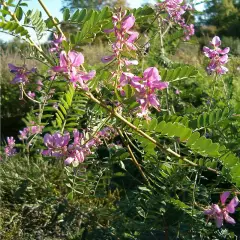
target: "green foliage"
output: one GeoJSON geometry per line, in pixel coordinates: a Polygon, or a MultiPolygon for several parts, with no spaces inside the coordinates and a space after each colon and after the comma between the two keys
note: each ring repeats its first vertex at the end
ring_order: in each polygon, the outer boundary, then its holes
{"type": "Polygon", "coordinates": [[[81,10],[76,10],[71,16],[69,10],[65,9],[63,13],[63,17],[65,22],[65,27],[67,31],[68,26],[71,26],[73,28],[69,36],[72,45],[76,47],[77,46],[92,42],[96,36],[98,34],[104,29],[106,29],[108,25],[109,26],[111,19],[112,13],[111,13],[109,8],[108,7],[104,7],[101,11],[83,9],[81,10]]]}
{"type": "Polygon", "coordinates": [[[171,70],[166,69],[162,70],[161,73],[162,81],[172,82],[184,80],[192,78],[195,78],[198,73],[198,70],[191,66],[186,66],[182,67],[178,67],[174,69],[169,69],[171,70]]]}
{"type": "Polygon", "coordinates": [[[236,0],[223,0],[219,1],[215,0],[214,1],[208,2],[206,5],[206,11],[205,11],[207,18],[207,24],[209,25],[213,25],[217,27],[217,34],[223,35],[227,36],[240,37],[239,24],[240,24],[239,15],[239,11],[240,7],[238,1],[236,0]]]}
{"type": "MultiPolygon", "coordinates": [[[[103,30],[113,28],[111,19],[114,13],[107,7],[102,7],[106,2],[80,1],[83,7],[72,12],[75,7],[71,5],[63,10],[63,22],[50,16],[44,21],[40,10],[24,12],[24,2],[19,2],[16,7],[10,0],[6,5],[13,7],[17,20],[11,17],[7,7],[1,10],[2,16],[1,29],[12,34],[17,35],[30,42],[36,49],[28,55],[22,50],[23,59],[34,57],[45,64],[29,79],[30,83],[41,80],[43,85],[36,93],[31,109],[22,120],[28,128],[34,124],[44,126],[43,133],[36,133],[21,143],[15,142],[19,152],[14,156],[2,155],[0,173],[2,177],[0,182],[2,203],[1,238],[6,239],[162,239],[233,239],[239,235],[239,209],[232,215],[238,224],[231,226],[225,222],[223,228],[217,230],[212,219],[205,219],[203,211],[219,201],[219,194],[225,191],[231,191],[231,197],[239,193],[240,181],[239,136],[239,103],[238,62],[237,58],[230,62],[228,75],[222,78],[226,86],[219,79],[214,81],[204,73],[204,67],[196,64],[174,63],[169,54],[174,54],[184,33],[172,27],[165,34],[160,45],[158,14],[153,8],[147,6],[127,11],[127,15],[133,13],[136,19],[136,29],[148,36],[150,51],[143,52],[140,45],[141,35],[137,41],[139,65],[132,72],[141,77],[145,67],[155,66],[160,70],[161,80],[169,82],[169,88],[156,93],[162,110],[151,108],[147,119],[137,117],[139,92],[127,83],[123,88],[125,96],[117,86],[121,72],[130,70],[133,66],[121,68],[119,58],[108,65],[97,64],[93,66],[85,65],[92,56],[87,56],[83,65],[73,68],[73,64],[69,58],[64,59],[68,64],[67,69],[54,75],[46,70],[63,63],[54,52],[49,52],[34,43],[21,24],[34,28],[39,40],[45,31],[60,27],[66,37],[61,46],[66,51],[82,51],[86,56],[86,44],[93,43],[96,37],[103,37],[112,42],[112,34],[105,36],[103,30]],[[88,69],[96,69],[96,77],[88,82],[89,92],[78,86],[74,88],[68,78],[68,72],[79,71],[78,81],[85,81],[84,76],[88,69]],[[49,144],[43,141],[44,133],[70,132],[71,139],[67,146],[58,146],[57,140],[49,144]],[[74,154],[74,150],[82,151],[84,160],[65,167],[64,160],[74,154]],[[47,147],[51,150],[55,148],[64,148],[63,156],[56,158],[53,153],[46,156],[41,153],[47,147]],[[72,129],[78,129],[82,135],[75,150],[72,129]],[[90,149],[84,148],[92,139],[96,141],[90,149]],[[107,135],[104,131],[104,127],[111,127],[112,134],[107,135]],[[176,89],[181,90],[179,94],[175,93],[176,89]]],[[[6,108],[10,97],[16,90],[5,83],[3,100],[6,108]]],[[[89,44],[94,56],[99,48],[89,44]]],[[[120,57],[134,56],[129,50],[120,57]]],[[[167,21],[163,29],[167,30],[167,21]]],[[[21,59],[19,66],[23,64],[21,59]]]]}

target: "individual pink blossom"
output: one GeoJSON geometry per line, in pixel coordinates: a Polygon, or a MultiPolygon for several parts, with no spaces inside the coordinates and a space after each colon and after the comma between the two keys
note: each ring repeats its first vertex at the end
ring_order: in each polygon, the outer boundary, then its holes
{"type": "Polygon", "coordinates": [[[31,98],[34,99],[36,95],[34,92],[28,91],[27,95],[31,98]]]}
{"type": "Polygon", "coordinates": [[[59,60],[60,65],[58,66],[52,67],[53,71],[58,72],[65,72],[63,73],[71,72],[74,68],[78,67],[82,64],[84,63],[84,55],[83,57],[82,53],[78,53],[74,51],[69,51],[68,54],[64,51],[61,51],[60,56],[60,62],[59,60]]]}
{"type": "Polygon", "coordinates": [[[227,54],[230,50],[230,48],[229,47],[222,49],[220,48],[221,42],[220,38],[217,36],[215,36],[210,43],[210,44],[213,48],[212,49],[205,46],[203,47],[203,51],[204,55],[210,59],[210,61],[207,67],[207,70],[208,74],[211,74],[215,72],[216,74],[220,75],[224,74],[229,70],[223,65],[226,64],[228,60],[228,56],[227,54]]]}
{"type": "Polygon", "coordinates": [[[128,31],[132,28],[135,22],[135,16],[134,18],[133,14],[131,14],[127,16],[122,20],[121,27],[121,29],[127,32],[128,31]]]}
{"type": "Polygon", "coordinates": [[[15,66],[12,64],[8,64],[8,68],[9,67],[11,73],[15,74],[15,76],[13,80],[10,82],[13,84],[23,83],[24,84],[28,82],[28,75],[32,73],[35,73],[36,72],[36,68],[32,68],[31,70],[27,70],[26,65],[23,65],[23,67],[19,67],[15,66]]]}
{"type": "Polygon", "coordinates": [[[80,64],[81,66],[84,62],[84,57],[82,53],[78,53],[74,51],[70,51],[68,54],[64,51],[63,50],[60,54],[60,58],[59,65],[52,68],[55,72],[59,72],[68,73],[70,80],[70,82],[72,82],[75,88],[78,84],[83,90],[88,90],[88,88],[86,82],[95,77],[96,72],[93,70],[88,73],[79,70],[80,64]]]}
{"type": "Polygon", "coordinates": [[[60,50],[60,46],[63,40],[66,40],[66,38],[60,34],[59,35],[55,33],[54,34],[54,38],[52,42],[51,41],[52,47],[50,48],[50,52],[58,52],[60,50]]]}
{"type": "Polygon", "coordinates": [[[41,80],[37,80],[37,91],[41,91],[43,86],[43,84],[41,80]]]}
{"type": "Polygon", "coordinates": [[[57,132],[52,135],[47,133],[47,134],[44,135],[44,143],[47,148],[48,146],[48,149],[42,151],[42,154],[48,156],[52,156],[59,157],[63,156],[67,154],[67,146],[70,140],[70,134],[67,132],[66,131],[63,135],[57,132]]]}
{"type": "Polygon", "coordinates": [[[218,228],[222,227],[224,219],[227,223],[234,224],[236,223],[234,219],[230,216],[229,217],[229,213],[233,213],[235,212],[235,208],[238,206],[239,202],[239,201],[236,195],[226,206],[226,201],[230,195],[230,192],[226,191],[228,192],[223,192],[220,196],[220,200],[222,207],[221,209],[218,204],[212,204],[210,208],[204,211],[204,214],[209,216],[207,217],[215,220],[216,225],[218,228]]]}
{"type": "Polygon", "coordinates": [[[16,154],[16,149],[14,148],[15,146],[15,139],[12,137],[7,137],[7,146],[5,146],[4,150],[6,155],[8,156],[12,156],[16,154]]]}
{"type": "Polygon", "coordinates": [[[179,89],[176,89],[175,94],[179,95],[181,92],[179,89]]]}
{"type": "Polygon", "coordinates": [[[18,136],[20,140],[23,140],[28,138],[29,129],[27,127],[25,128],[24,129],[19,131],[20,135],[18,136]]]}

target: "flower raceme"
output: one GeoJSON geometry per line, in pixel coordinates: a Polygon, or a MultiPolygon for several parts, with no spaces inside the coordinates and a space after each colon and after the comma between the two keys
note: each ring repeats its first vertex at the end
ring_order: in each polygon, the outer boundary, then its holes
{"type": "Polygon", "coordinates": [[[157,98],[156,91],[157,90],[162,90],[168,87],[169,83],[167,82],[161,82],[161,78],[159,74],[158,69],[155,67],[150,67],[145,70],[143,74],[143,78],[136,76],[131,73],[126,72],[122,73],[121,77],[120,78],[120,83],[118,87],[122,92],[122,87],[128,84],[132,86],[136,91],[136,99],[137,101],[140,105],[140,111],[137,115],[141,117],[146,116],[147,118],[148,112],[148,108],[152,106],[158,110],[159,110],[160,106],[160,104],[157,98]]]}
{"type": "Polygon", "coordinates": [[[69,51],[67,54],[65,51],[61,51],[59,59],[59,66],[56,66],[51,69],[56,72],[67,73],[70,79],[70,82],[72,82],[74,87],[76,87],[78,83],[82,89],[87,90],[88,90],[88,86],[87,86],[86,82],[94,77],[96,73],[94,70],[87,73],[84,71],[79,70],[79,68],[84,62],[84,57],[82,53],[80,53],[73,51],[69,51]]]}
{"type": "Polygon", "coordinates": [[[193,7],[189,4],[183,4],[183,0],[166,0],[162,2],[157,4],[160,8],[160,10],[164,10],[167,12],[169,19],[173,21],[181,27],[183,27],[182,28],[184,32],[184,40],[190,40],[190,38],[193,34],[194,36],[194,25],[192,24],[188,25],[185,21],[183,14],[187,11],[192,11],[193,9],[193,7]]]}
{"type": "Polygon", "coordinates": [[[71,141],[69,132],[65,132],[63,135],[57,132],[52,135],[48,134],[45,134],[44,139],[44,144],[48,149],[42,151],[42,154],[46,156],[63,157],[65,158],[65,164],[68,165],[73,163],[75,166],[84,161],[86,157],[92,153],[90,148],[96,147],[102,143],[101,139],[106,139],[110,138],[112,134],[115,134],[115,131],[111,127],[107,127],[97,133],[93,138],[87,139],[85,135],[77,130],[73,130],[73,136],[74,138],[72,143],[69,142],[71,141]]]}
{"type": "Polygon", "coordinates": [[[4,150],[6,155],[8,156],[12,156],[16,154],[16,149],[14,148],[15,146],[15,139],[12,137],[7,137],[7,146],[5,146],[4,150]]]}
{"type": "Polygon", "coordinates": [[[216,204],[212,204],[210,208],[204,211],[204,214],[209,216],[207,217],[210,218],[214,219],[217,227],[220,228],[223,224],[224,219],[227,222],[231,224],[235,224],[236,223],[234,219],[228,215],[230,214],[228,213],[233,213],[235,212],[235,208],[238,206],[239,202],[239,201],[236,195],[227,205],[225,204],[227,199],[230,195],[230,192],[226,191],[228,192],[223,192],[220,196],[220,201],[222,205],[222,208],[218,207],[220,206],[216,204]]]}
{"type": "Polygon", "coordinates": [[[228,58],[227,52],[228,54],[230,50],[229,46],[223,49],[220,48],[221,42],[220,38],[217,36],[215,36],[210,43],[210,44],[213,48],[212,49],[205,46],[203,48],[203,52],[207,58],[208,57],[210,60],[210,61],[207,67],[207,70],[208,74],[212,74],[214,72],[218,75],[220,75],[225,74],[228,70],[227,68],[222,65],[227,64],[228,58]]]}
{"type": "Polygon", "coordinates": [[[113,54],[109,56],[105,56],[101,59],[103,63],[106,63],[113,60],[114,59],[118,59],[118,64],[120,64],[120,66],[137,65],[139,61],[135,60],[121,59],[120,56],[121,52],[125,50],[137,50],[137,49],[134,44],[134,41],[138,38],[139,34],[136,32],[129,30],[134,26],[135,22],[135,17],[131,14],[127,16],[126,15],[126,11],[122,12],[121,9],[117,14],[112,17],[114,28],[105,30],[106,33],[109,33],[114,32],[116,38],[116,42],[112,44],[112,46],[113,54]]]}
{"type": "Polygon", "coordinates": [[[35,124],[36,123],[32,121],[30,124],[32,125],[25,128],[24,129],[19,131],[20,135],[18,136],[20,140],[24,141],[22,140],[27,139],[33,135],[41,133],[43,128],[44,128],[44,126],[40,126],[35,124]]]}

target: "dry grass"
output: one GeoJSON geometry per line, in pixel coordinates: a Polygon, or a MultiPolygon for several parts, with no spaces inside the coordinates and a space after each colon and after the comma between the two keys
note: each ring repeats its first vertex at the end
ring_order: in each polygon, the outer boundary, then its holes
{"type": "Polygon", "coordinates": [[[94,45],[87,45],[83,47],[83,51],[82,52],[86,60],[86,63],[90,65],[100,64],[101,62],[101,58],[104,56],[111,55],[110,49],[111,51],[111,46],[110,46],[106,44],[102,44],[104,43],[100,42],[94,45]]]}
{"type": "Polygon", "coordinates": [[[201,51],[200,50],[200,46],[198,43],[194,44],[186,43],[188,42],[185,42],[181,43],[179,48],[177,49],[175,54],[169,57],[174,62],[178,62],[192,65],[196,67],[198,67],[202,65],[203,63],[203,55],[201,51]]]}

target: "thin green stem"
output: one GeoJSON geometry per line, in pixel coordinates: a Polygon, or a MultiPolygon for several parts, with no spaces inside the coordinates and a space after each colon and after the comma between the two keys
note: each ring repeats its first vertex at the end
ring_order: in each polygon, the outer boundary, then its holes
{"type": "Polygon", "coordinates": [[[143,178],[146,182],[148,185],[149,183],[148,178],[146,176],[137,160],[134,155],[134,153],[133,153],[129,144],[125,138],[122,132],[118,127],[117,130],[123,142],[127,148],[133,162],[138,169],[143,178]]]}

